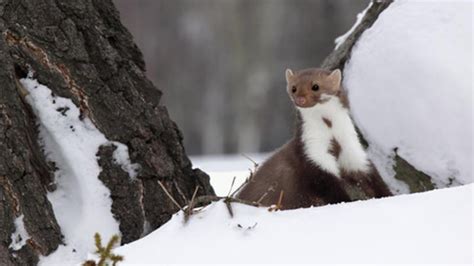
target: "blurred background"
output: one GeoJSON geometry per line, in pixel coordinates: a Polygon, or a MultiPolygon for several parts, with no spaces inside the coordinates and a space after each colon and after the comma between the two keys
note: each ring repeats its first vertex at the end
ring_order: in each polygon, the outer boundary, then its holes
{"type": "Polygon", "coordinates": [[[227,0],[113,0],[120,12],[122,21],[134,37],[144,56],[147,66],[147,75],[164,94],[162,102],[168,109],[172,118],[183,132],[186,151],[190,155],[267,152],[279,147],[292,136],[294,122],[293,109],[285,90],[284,69],[289,68],[298,69],[318,66],[334,47],[334,39],[343,34],[354,24],[357,14],[368,6],[369,0],[227,0]]]}

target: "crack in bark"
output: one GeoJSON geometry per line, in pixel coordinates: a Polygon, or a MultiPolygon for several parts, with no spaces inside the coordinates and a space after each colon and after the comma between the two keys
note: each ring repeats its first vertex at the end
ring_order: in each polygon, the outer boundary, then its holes
{"type": "Polygon", "coordinates": [[[71,76],[69,69],[63,64],[59,64],[52,62],[49,58],[48,54],[39,46],[35,44],[30,40],[26,37],[19,37],[7,29],[4,33],[4,37],[6,41],[9,46],[18,46],[22,47],[27,51],[43,65],[49,69],[59,74],[63,78],[65,82],[69,87],[72,93],[79,101],[79,107],[81,114],[81,119],[88,117],[94,122],[90,110],[88,101],[88,97],[83,89],[79,87],[71,76]]]}
{"type": "Polygon", "coordinates": [[[13,208],[15,216],[17,217],[21,215],[20,208],[20,202],[15,192],[14,191],[13,186],[9,180],[9,179],[4,176],[0,176],[0,185],[5,189],[3,190],[7,192],[6,194],[10,199],[13,205],[13,208]]]}
{"type": "Polygon", "coordinates": [[[145,210],[144,197],[144,188],[143,181],[139,179],[136,180],[136,181],[138,185],[139,195],[139,205],[141,213],[144,218],[143,225],[142,224],[143,228],[142,236],[146,233],[145,230],[145,226],[147,222],[145,210]]]}
{"type": "Polygon", "coordinates": [[[4,120],[6,123],[6,127],[7,131],[12,125],[12,122],[6,111],[6,105],[4,104],[0,104],[0,109],[2,114],[4,118],[4,120]]]}
{"type": "Polygon", "coordinates": [[[26,244],[38,254],[47,255],[44,253],[46,253],[43,247],[36,242],[33,238],[30,238],[26,240],[26,244]]]}

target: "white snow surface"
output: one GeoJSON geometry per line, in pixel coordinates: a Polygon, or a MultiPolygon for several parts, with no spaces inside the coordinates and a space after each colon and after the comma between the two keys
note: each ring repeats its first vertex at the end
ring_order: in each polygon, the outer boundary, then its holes
{"type": "Polygon", "coordinates": [[[252,160],[258,164],[261,164],[271,154],[264,154],[219,155],[195,156],[190,158],[195,168],[199,168],[207,173],[210,177],[211,184],[218,196],[227,196],[231,187],[234,177],[235,179],[232,191],[236,190],[250,175],[250,170],[254,170],[254,164],[252,160]]]}
{"type": "Polygon", "coordinates": [[[398,148],[398,154],[418,169],[433,177],[439,187],[469,183],[473,182],[472,166],[473,162],[472,65],[472,29],[473,1],[414,1],[400,0],[392,3],[379,17],[372,27],[364,32],[354,48],[350,59],[345,66],[344,86],[348,91],[353,117],[371,146],[369,154],[384,178],[394,191],[406,192],[406,188],[392,178],[394,174],[392,169],[394,148],[398,148]]]}
{"type": "Polygon", "coordinates": [[[25,245],[27,240],[30,239],[30,236],[26,230],[23,219],[24,219],[24,215],[22,214],[16,218],[14,222],[15,226],[15,232],[11,235],[11,239],[12,241],[9,247],[10,248],[16,251],[19,250],[25,245]]]}
{"type": "Polygon", "coordinates": [[[473,263],[472,220],[472,210],[473,184],[458,187],[442,189],[423,193],[396,196],[388,198],[340,204],[314,208],[275,212],[270,212],[265,208],[257,208],[239,204],[233,204],[234,218],[230,217],[224,202],[214,203],[195,215],[184,225],[182,212],[174,215],[171,221],[144,238],[130,244],[117,248],[115,252],[125,257],[124,265],[135,265],[181,263],[201,263],[210,264],[239,263],[285,263],[293,265],[299,263],[372,263],[376,264],[395,263],[473,263]]]}
{"type": "Polygon", "coordinates": [[[101,170],[98,164],[96,155],[101,145],[114,145],[118,147],[114,154],[115,163],[121,164],[123,169],[130,173],[132,179],[139,166],[130,162],[126,145],[107,140],[88,118],[80,120],[79,116],[80,112],[76,105],[69,99],[53,95],[50,89],[40,84],[34,79],[29,77],[21,80],[21,83],[29,93],[26,99],[31,106],[36,116],[39,129],[40,142],[48,160],[53,161],[58,169],[55,173],[55,181],[57,188],[54,192],[48,193],[48,199],[51,203],[57,220],[62,230],[66,246],[61,246],[53,253],[47,257],[42,257],[39,265],[70,265],[82,261],[94,248],[93,235],[98,231],[104,239],[108,239],[115,234],[120,234],[119,224],[114,218],[111,212],[111,205],[110,192],[98,178],[101,170]]]}

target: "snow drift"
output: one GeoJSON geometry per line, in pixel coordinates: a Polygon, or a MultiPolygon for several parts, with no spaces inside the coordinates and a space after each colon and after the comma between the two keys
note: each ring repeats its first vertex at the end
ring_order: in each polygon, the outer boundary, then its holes
{"type": "Polygon", "coordinates": [[[159,229],[142,239],[114,250],[125,257],[124,265],[183,263],[286,263],[290,264],[307,263],[472,263],[472,202],[473,184],[464,186],[408,195],[404,195],[382,199],[355,202],[315,208],[276,212],[268,212],[266,208],[257,208],[239,204],[233,204],[234,218],[230,217],[224,203],[214,203],[203,211],[191,217],[187,224],[183,224],[183,214],[179,213],[173,216],[172,220],[159,229]]]}

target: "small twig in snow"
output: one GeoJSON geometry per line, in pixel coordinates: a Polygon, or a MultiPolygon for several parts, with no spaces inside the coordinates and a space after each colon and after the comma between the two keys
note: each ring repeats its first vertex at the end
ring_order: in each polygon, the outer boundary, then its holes
{"type": "Polygon", "coordinates": [[[280,210],[282,206],[282,201],[284,193],[284,192],[282,189],[280,192],[279,199],[277,205],[278,210],[280,210]]]}
{"type": "Polygon", "coordinates": [[[196,186],[195,190],[191,199],[191,201],[190,205],[193,206],[193,202],[194,202],[196,196],[199,189],[199,186],[196,186]]]}
{"type": "Polygon", "coordinates": [[[246,230],[250,230],[255,228],[256,227],[258,223],[256,221],[255,224],[251,226],[248,226],[246,230]]]}
{"type": "Polygon", "coordinates": [[[224,201],[228,210],[229,214],[231,217],[232,219],[233,217],[233,212],[232,208],[231,203],[228,199],[229,199],[231,198],[226,198],[224,201]]]}
{"type": "Polygon", "coordinates": [[[179,205],[179,204],[168,191],[161,181],[159,179],[158,182],[161,187],[165,193],[170,199],[180,210],[184,212],[183,208],[179,205]]]}
{"type": "Polygon", "coordinates": [[[240,191],[244,186],[252,180],[255,170],[256,172],[256,167],[254,170],[249,169],[250,174],[248,178],[246,178],[246,179],[230,196],[230,197],[234,197],[234,195],[240,191]]]}
{"type": "MultiPolygon", "coordinates": [[[[245,229],[246,232],[247,231],[253,229],[257,226],[258,223],[256,221],[255,224],[251,226],[247,226],[245,229]]],[[[237,227],[241,229],[244,229],[244,228],[241,224],[237,224],[237,227]]]]}
{"type": "Polygon", "coordinates": [[[251,176],[252,176],[253,173],[251,171],[250,176],[250,177],[245,180],[236,190],[229,195],[229,197],[233,198],[235,194],[239,192],[249,181],[251,176]]]}
{"type": "Polygon", "coordinates": [[[233,187],[236,179],[236,176],[234,176],[230,187],[229,191],[227,195],[227,197],[230,197],[232,190],[233,187]]]}
{"type": "Polygon", "coordinates": [[[243,153],[241,153],[241,155],[249,160],[254,164],[254,168],[256,168],[260,165],[258,163],[247,155],[243,153]]]}
{"type": "Polygon", "coordinates": [[[241,199],[236,198],[215,196],[207,195],[203,195],[205,196],[200,196],[196,198],[194,205],[198,205],[199,204],[213,202],[222,200],[226,200],[233,203],[239,203],[256,207],[260,207],[260,204],[259,204],[255,202],[246,201],[241,199]]]}
{"type": "Polygon", "coordinates": [[[194,203],[197,193],[199,189],[199,186],[196,186],[196,187],[190,202],[186,210],[185,215],[185,222],[187,222],[187,221],[192,214],[193,214],[194,210],[194,203]]]}
{"type": "Polygon", "coordinates": [[[188,200],[184,194],[179,187],[175,179],[173,179],[173,183],[176,189],[184,201],[184,202],[188,202],[188,200]]]}
{"type": "Polygon", "coordinates": [[[272,192],[274,191],[274,187],[272,186],[270,186],[267,190],[257,201],[258,204],[262,203],[261,202],[269,193],[269,192],[273,191],[272,192]]]}
{"type": "Polygon", "coordinates": [[[282,189],[280,192],[279,199],[276,205],[275,206],[271,206],[268,210],[269,211],[276,211],[281,210],[283,206],[282,207],[282,203],[284,192],[282,189]]]}

